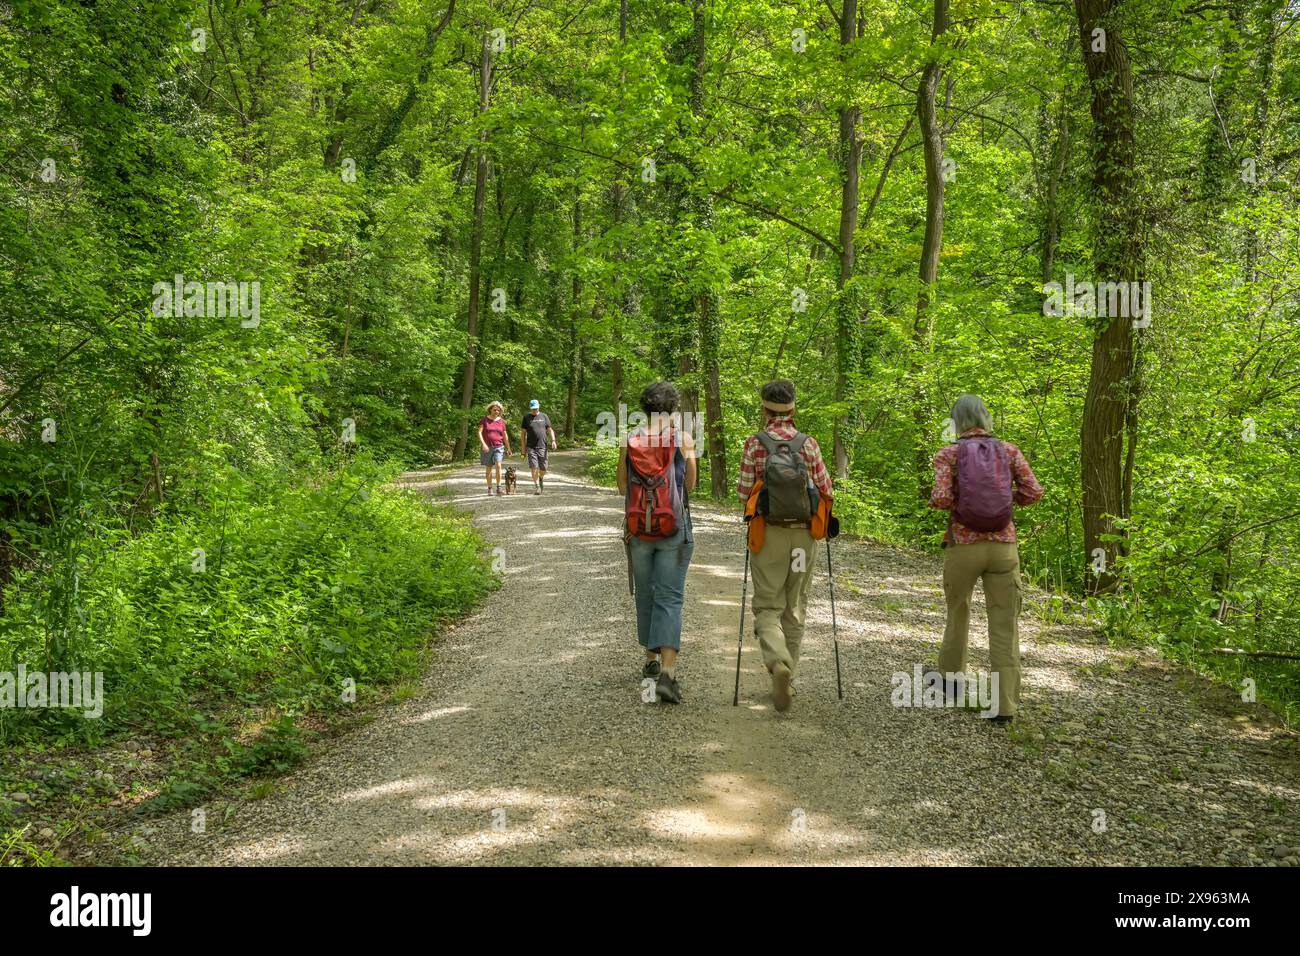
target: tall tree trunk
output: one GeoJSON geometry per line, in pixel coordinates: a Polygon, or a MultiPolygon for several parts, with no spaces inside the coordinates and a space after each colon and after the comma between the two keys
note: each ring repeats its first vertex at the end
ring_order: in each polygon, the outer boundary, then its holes
{"type": "Polygon", "coordinates": [[[575,188],[573,216],[573,257],[572,296],[570,305],[569,336],[569,374],[564,435],[570,442],[574,439],[581,348],[578,324],[578,311],[581,307],[582,291],[581,273],[576,260],[582,241],[582,220],[581,185],[575,188]]]}
{"type": "MultiPolygon", "coordinates": [[[[613,411],[617,420],[623,397],[623,326],[632,320],[632,291],[629,285],[621,296],[621,314],[613,327],[612,398],[613,411]]],[[[621,171],[616,168],[611,193],[613,222],[616,234],[625,219],[625,206],[628,190],[623,180],[621,171]]],[[[627,36],[628,0],[619,0],[619,37],[620,49],[625,49],[627,36]]],[[[625,263],[628,257],[624,240],[620,234],[618,258],[625,263]]],[[[625,83],[626,71],[620,69],[620,84],[625,83]]],[[[626,268],[622,274],[626,282],[626,268]]]]}
{"type": "MultiPolygon", "coordinates": [[[[476,364],[481,275],[481,252],[484,223],[488,156],[486,151],[487,131],[485,127],[480,131],[477,151],[472,233],[471,237],[467,331],[467,355],[462,377],[459,433],[453,453],[453,461],[460,461],[467,447],[469,419],[473,398],[476,364]]],[[[483,41],[479,74],[479,95],[478,116],[485,114],[489,106],[492,68],[491,37],[486,34],[483,41]]]]}
{"type": "MultiPolygon", "coordinates": [[[[720,363],[721,323],[718,293],[711,287],[696,291],[694,304],[697,318],[700,361],[705,394],[705,411],[711,495],[719,500],[727,495],[727,467],[720,385],[720,363]]],[[[704,0],[693,0],[692,46],[693,60],[690,89],[690,111],[698,123],[704,112],[704,78],[707,50],[707,26],[704,0]]],[[[690,200],[694,229],[706,233],[711,232],[713,225],[713,198],[707,190],[695,189],[690,200]]],[[[698,169],[692,168],[693,177],[698,177],[698,169]]]]}
{"type": "MultiPolygon", "coordinates": [[[[1140,216],[1135,185],[1136,140],[1130,60],[1114,14],[1123,0],[1075,0],[1084,63],[1092,94],[1094,154],[1093,193],[1096,203],[1095,280],[1099,282],[1134,282],[1138,278],[1141,256],[1140,216]],[[1104,49],[1095,49],[1094,30],[1104,30],[1104,49]]],[[[1095,322],[1090,376],[1083,413],[1081,437],[1085,574],[1091,594],[1113,587],[1121,530],[1115,520],[1128,517],[1124,497],[1125,437],[1131,422],[1130,448],[1137,436],[1134,385],[1134,333],[1130,318],[1101,316],[1095,322]],[[1104,570],[1094,570],[1094,553],[1099,549],[1105,555],[1104,570]]]]}
{"type": "MultiPolygon", "coordinates": [[[[689,260],[681,262],[681,273],[671,292],[660,300],[655,317],[668,326],[665,330],[674,359],[670,366],[678,381],[683,416],[690,415],[692,423],[700,418],[700,381],[704,386],[706,434],[704,453],[708,456],[712,494],[725,494],[726,464],[721,412],[719,355],[720,339],[718,297],[714,288],[696,288],[692,277],[704,271],[689,260]]],[[[688,109],[679,124],[677,143],[664,153],[673,170],[668,186],[668,203],[673,234],[680,234],[683,220],[698,236],[710,233],[714,208],[712,194],[700,186],[700,172],[695,154],[704,113],[704,78],[707,49],[707,20],[704,0],[680,0],[680,4],[691,11],[691,32],[679,37],[669,49],[670,62],[685,71],[688,81],[688,109]]]]}
{"type": "Polygon", "coordinates": [[[915,460],[921,498],[928,498],[929,486],[927,472],[930,459],[927,438],[932,402],[925,380],[927,373],[927,356],[932,346],[931,294],[938,277],[943,236],[945,187],[944,172],[944,140],[937,113],[937,93],[944,71],[933,44],[947,32],[949,0],[934,0],[933,10],[931,58],[924,69],[918,91],[917,111],[924,153],[926,188],[926,224],[919,266],[920,287],[917,298],[913,331],[913,417],[916,433],[915,460]]]}
{"type": "Polygon", "coordinates": [[[1067,99],[1063,93],[1061,100],[1059,116],[1051,141],[1053,145],[1050,154],[1052,166],[1048,173],[1044,206],[1044,218],[1041,260],[1041,274],[1044,285],[1052,281],[1056,254],[1060,238],[1059,191],[1068,156],[1069,133],[1067,99]]]}
{"type": "MultiPolygon", "coordinates": [[[[839,108],[839,134],[838,149],[841,185],[839,235],[840,262],[837,283],[837,362],[834,400],[839,404],[847,400],[849,375],[856,362],[857,324],[857,311],[852,290],[847,289],[855,270],[855,238],[858,220],[859,182],[862,144],[857,134],[860,110],[855,103],[839,108]]],[[[848,477],[849,459],[845,434],[847,417],[841,409],[836,415],[833,427],[833,450],[835,474],[841,478],[848,477]]],[[[843,0],[840,17],[840,58],[842,62],[848,59],[848,49],[857,35],[857,0],[843,0]]]]}
{"type": "MultiPolygon", "coordinates": [[[[1254,105],[1251,132],[1246,138],[1245,143],[1250,152],[1246,158],[1253,159],[1257,176],[1262,175],[1269,163],[1270,121],[1270,99],[1273,81],[1278,32],[1277,14],[1281,3],[1276,0],[1257,5],[1255,12],[1256,53],[1258,90],[1254,105]]],[[[1252,285],[1258,282],[1259,268],[1260,236],[1251,224],[1246,231],[1246,277],[1252,285]]]]}

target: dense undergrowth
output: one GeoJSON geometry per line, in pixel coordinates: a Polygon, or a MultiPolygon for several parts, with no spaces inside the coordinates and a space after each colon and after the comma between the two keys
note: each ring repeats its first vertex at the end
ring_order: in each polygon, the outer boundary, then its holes
{"type": "Polygon", "coordinates": [[[9,845],[10,861],[42,862],[39,847],[20,835],[46,802],[66,825],[68,798],[81,805],[121,792],[120,780],[105,782],[92,757],[96,749],[139,739],[151,741],[146,751],[166,761],[125,803],[135,809],[160,810],[196,802],[232,779],[283,771],[303,757],[310,739],[398,682],[417,676],[437,626],[465,612],[496,582],[467,518],[389,483],[397,469],[360,457],[312,474],[230,472],[219,484],[220,498],[197,507],[163,512],[143,534],[104,519],[60,552],[48,528],[42,560],[17,572],[5,591],[0,626],[0,671],[103,673],[103,715],[89,720],[83,708],[1,708],[0,718],[0,848],[9,845]]]}

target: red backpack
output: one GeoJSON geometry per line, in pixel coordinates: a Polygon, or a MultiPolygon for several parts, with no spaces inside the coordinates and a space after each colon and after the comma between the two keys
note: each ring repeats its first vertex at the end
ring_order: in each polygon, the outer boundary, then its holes
{"type": "Polygon", "coordinates": [[[670,537],[682,527],[683,505],[681,490],[678,485],[674,467],[677,448],[675,429],[669,429],[656,435],[640,430],[629,436],[627,446],[628,490],[625,502],[625,521],[629,533],[645,540],[657,540],[670,537]]]}

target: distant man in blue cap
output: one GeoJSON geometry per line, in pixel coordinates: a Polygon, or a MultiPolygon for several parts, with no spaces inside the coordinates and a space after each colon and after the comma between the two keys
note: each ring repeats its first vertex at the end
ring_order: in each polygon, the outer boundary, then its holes
{"type": "Polygon", "coordinates": [[[540,402],[534,398],[529,404],[529,413],[522,419],[521,445],[531,471],[535,489],[534,494],[540,495],[543,491],[545,474],[547,469],[548,441],[550,451],[557,448],[556,437],[549,417],[540,411],[540,402]]]}

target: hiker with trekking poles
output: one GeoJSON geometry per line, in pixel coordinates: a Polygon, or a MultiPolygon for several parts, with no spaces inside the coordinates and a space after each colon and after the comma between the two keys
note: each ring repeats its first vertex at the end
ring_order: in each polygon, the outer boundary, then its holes
{"type": "Polygon", "coordinates": [[[636,428],[620,443],[616,485],[625,498],[624,540],[629,566],[629,584],[635,599],[638,640],[645,652],[642,680],[654,680],[654,697],[664,703],[678,704],[682,700],[675,672],[680,649],[685,580],[695,545],[689,510],[689,493],[693,491],[699,474],[692,434],[680,427],[679,396],[673,384],[661,380],[644,388],[639,403],[650,424],[636,428]]]}
{"type": "MultiPolygon", "coordinates": [[[[770,678],[773,705],[778,712],[786,712],[791,704],[799,662],[817,541],[827,540],[828,573],[830,569],[829,537],[835,536],[837,523],[831,515],[832,482],[815,439],[798,431],[794,425],[795,387],[788,379],[769,382],[760,390],[765,426],[744,444],[737,490],[744,503],[747,530],[746,583],[752,563],[753,585],[753,625],[770,678]]],[[[733,705],[739,702],[740,647],[744,636],[744,589],[742,585],[741,633],[737,651],[737,673],[733,705]]],[[[837,689],[839,685],[838,645],[836,637],[837,689]]]]}
{"type": "Polygon", "coordinates": [[[951,418],[958,439],[937,452],[933,461],[935,477],[929,506],[951,512],[943,543],[944,553],[943,584],[947,609],[945,631],[938,662],[938,680],[955,680],[951,675],[963,673],[966,667],[971,596],[977,579],[982,579],[987,610],[990,666],[997,685],[998,708],[979,714],[999,722],[1011,721],[1017,712],[1020,680],[1020,652],[1018,630],[1021,590],[1017,537],[1012,517],[1013,505],[1031,505],[1039,500],[1044,492],[1019,447],[993,437],[991,416],[980,397],[963,393],[952,407],[951,418]]]}

